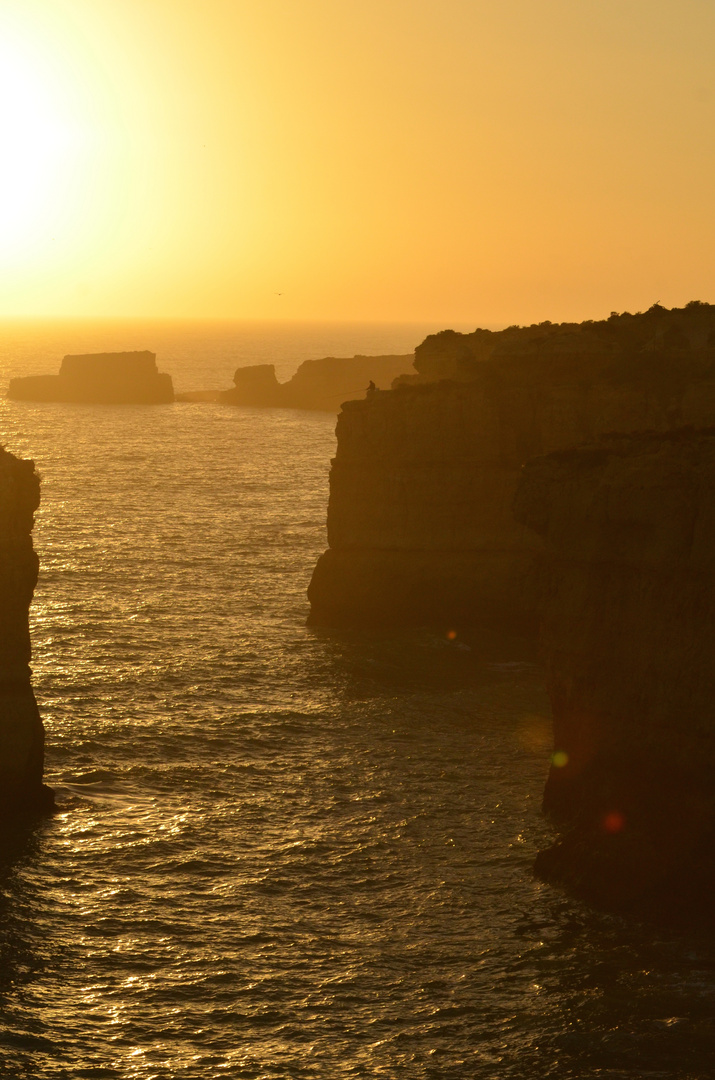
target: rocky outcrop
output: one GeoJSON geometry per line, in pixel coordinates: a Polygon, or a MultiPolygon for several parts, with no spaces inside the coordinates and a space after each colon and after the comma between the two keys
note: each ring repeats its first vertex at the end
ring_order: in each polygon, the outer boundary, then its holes
{"type": "Polygon", "coordinates": [[[511,505],[523,462],[534,456],[588,442],[608,431],[673,430],[683,425],[715,423],[715,306],[696,303],[672,312],[657,306],[642,315],[616,315],[599,323],[540,325],[493,333],[482,329],[469,336],[448,331],[431,337],[416,350],[416,375],[393,388],[344,405],[337,424],[338,448],[331,470],[328,515],[329,550],[319,560],[310,585],[311,622],[334,624],[364,622],[482,622],[532,634],[538,617],[530,567],[542,541],[513,519],[511,505]]]}
{"type": "Polygon", "coordinates": [[[237,368],[234,377],[235,388],[219,393],[218,400],[226,404],[268,407],[277,407],[327,411],[337,413],[345,400],[364,396],[370,381],[387,388],[397,376],[412,370],[413,354],[408,355],[356,356],[349,358],[327,357],[303,362],[290,380],[280,384],[276,377],[274,364],[266,364],[237,368]]]}
{"type": "Polygon", "coordinates": [[[715,885],[715,489],[715,430],[609,437],[591,447],[549,455],[527,463],[515,499],[516,516],[544,540],[540,569],[541,636],[554,719],[555,750],[543,804],[563,831],[557,843],[538,857],[537,873],[598,904],[660,916],[697,913],[713,919],[712,892],[715,885]]]}
{"type": "Polygon", "coordinates": [[[38,561],[32,545],[31,534],[34,512],[39,504],[39,481],[32,462],[20,460],[0,447],[0,633],[0,814],[6,817],[20,811],[42,811],[52,807],[52,792],[42,784],[44,731],[30,682],[30,645],[28,613],[38,572],[38,561]]]}
{"type": "Polygon", "coordinates": [[[64,356],[59,375],[31,376],[11,379],[7,397],[19,400],[31,400],[49,402],[114,404],[156,404],[173,402],[174,396],[171,376],[158,373],[155,353],[145,352],[108,353],[64,356]]]}
{"type": "Polygon", "coordinates": [[[285,404],[283,395],[285,387],[278,382],[273,364],[251,365],[236,369],[234,376],[234,388],[219,392],[218,400],[225,404],[265,407],[281,407],[285,404]]]}

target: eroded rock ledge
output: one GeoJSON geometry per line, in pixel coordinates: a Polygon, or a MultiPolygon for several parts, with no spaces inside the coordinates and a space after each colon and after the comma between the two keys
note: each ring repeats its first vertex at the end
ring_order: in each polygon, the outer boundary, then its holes
{"type": "Polygon", "coordinates": [[[30,662],[29,608],[38,574],[38,560],[33,548],[31,534],[35,511],[39,504],[39,480],[33,462],[19,459],[0,447],[0,816],[7,818],[21,811],[38,812],[49,810],[54,802],[52,792],[42,782],[44,750],[44,730],[30,682],[30,662]]]}
{"type": "Polygon", "coordinates": [[[555,753],[543,804],[561,830],[561,838],[537,859],[536,873],[599,905],[661,917],[700,914],[713,921],[712,891],[715,884],[715,454],[715,430],[609,437],[590,447],[547,455],[527,463],[515,499],[516,516],[545,540],[540,563],[541,634],[554,717],[555,753]]]}

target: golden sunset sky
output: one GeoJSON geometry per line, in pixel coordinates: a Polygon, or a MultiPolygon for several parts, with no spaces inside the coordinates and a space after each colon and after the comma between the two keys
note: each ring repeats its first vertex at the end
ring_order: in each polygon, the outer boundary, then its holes
{"type": "Polygon", "coordinates": [[[711,0],[94,0],[0,0],[0,311],[1,315],[138,316],[443,321],[486,325],[606,316],[610,311],[715,299],[715,3],[711,0]]]}

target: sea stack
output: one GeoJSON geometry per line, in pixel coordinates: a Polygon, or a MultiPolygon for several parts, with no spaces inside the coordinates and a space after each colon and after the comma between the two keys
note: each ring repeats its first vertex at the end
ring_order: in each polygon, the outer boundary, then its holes
{"type": "Polygon", "coordinates": [[[661,917],[700,914],[713,922],[712,896],[715,885],[715,484],[715,430],[609,436],[591,446],[538,458],[526,464],[515,499],[516,516],[545,541],[539,569],[542,646],[554,719],[554,754],[543,806],[562,831],[560,840],[538,856],[537,874],[599,905],[661,917]]]}
{"type": "Polygon", "coordinates": [[[106,404],[157,404],[174,402],[174,395],[171,377],[158,371],[154,352],[132,352],[67,355],[62,360],[59,375],[46,375],[15,378],[10,381],[8,397],[13,399],[50,402],[106,404]]]}
{"type": "Polygon", "coordinates": [[[260,364],[238,368],[234,375],[234,388],[218,392],[217,400],[225,404],[265,407],[280,407],[284,405],[282,385],[277,381],[274,364],[260,364]]]}
{"type": "Polygon", "coordinates": [[[344,405],[337,424],[338,446],[331,470],[328,512],[328,549],[317,563],[309,589],[312,622],[326,625],[403,623],[484,624],[530,635],[536,632],[538,609],[531,570],[544,538],[513,518],[512,503],[522,464],[533,456],[586,443],[609,431],[669,431],[687,425],[715,424],[715,306],[696,302],[670,311],[656,304],[643,314],[615,313],[600,322],[536,326],[460,334],[450,330],[429,337],[416,351],[414,374],[398,380],[396,387],[344,405]]]}
{"type": "Polygon", "coordinates": [[[53,801],[52,793],[42,782],[44,755],[44,730],[30,682],[30,662],[29,608],[38,574],[38,559],[32,544],[31,532],[40,498],[39,481],[32,461],[20,460],[0,447],[0,645],[0,814],[7,819],[19,812],[41,812],[51,809],[53,801]]]}

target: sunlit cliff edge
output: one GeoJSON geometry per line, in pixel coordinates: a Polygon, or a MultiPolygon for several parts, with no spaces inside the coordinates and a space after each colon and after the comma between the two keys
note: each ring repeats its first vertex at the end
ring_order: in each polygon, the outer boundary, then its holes
{"type": "Polygon", "coordinates": [[[606,437],[594,446],[534,459],[526,465],[515,502],[517,517],[545,540],[540,569],[541,637],[554,722],[555,752],[543,804],[564,835],[538,857],[538,874],[604,906],[643,911],[655,916],[701,913],[712,921],[711,900],[715,874],[715,428],[708,431],[606,437]]]}
{"type": "Polygon", "coordinates": [[[672,429],[715,422],[715,307],[697,303],[669,311],[656,305],[646,313],[614,315],[600,322],[536,326],[465,335],[449,331],[429,337],[416,351],[415,374],[399,380],[394,389],[345,403],[337,424],[338,447],[329,478],[328,549],[318,562],[310,584],[311,622],[332,625],[387,622],[497,625],[533,634],[538,618],[530,570],[542,540],[514,519],[511,506],[522,463],[534,456],[588,442],[604,432],[672,429]]]}
{"type": "Polygon", "coordinates": [[[31,534],[35,512],[40,500],[39,481],[32,461],[20,460],[0,447],[0,815],[6,818],[21,810],[34,812],[51,809],[53,794],[42,782],[44,751],[44,730],[30,682],[30,662],[29,609],[38,573],[38,560],[33,548],[31,534]]]}

